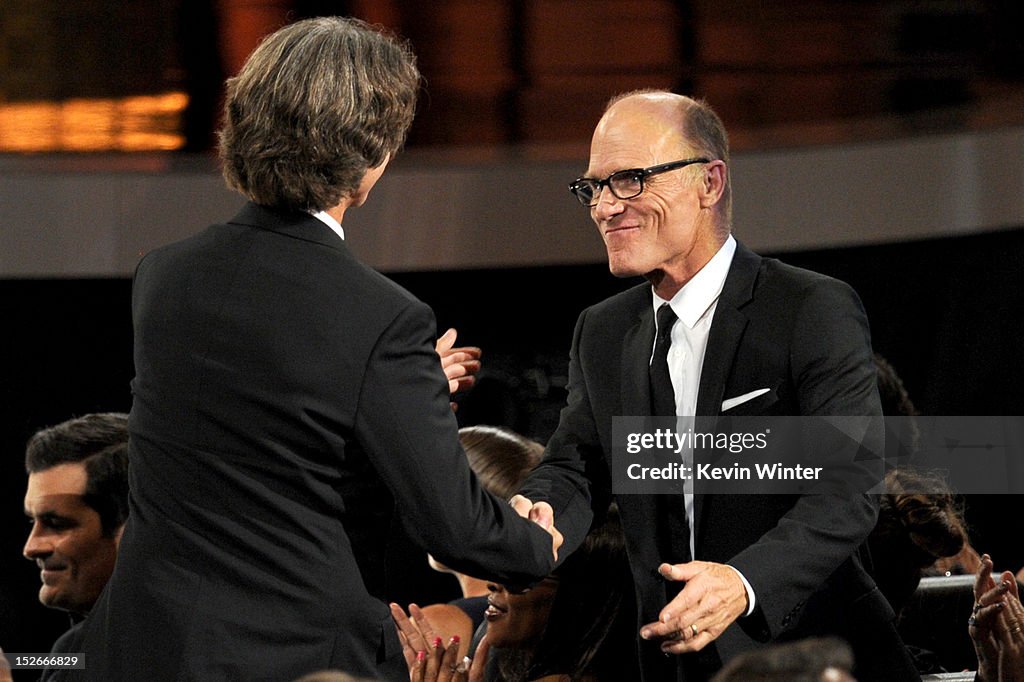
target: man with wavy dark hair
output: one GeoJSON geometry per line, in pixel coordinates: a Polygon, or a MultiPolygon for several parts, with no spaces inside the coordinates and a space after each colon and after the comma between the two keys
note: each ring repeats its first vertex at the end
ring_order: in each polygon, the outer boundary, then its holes
{"type": "Polygon", "coordinates": [[[525,583],[550,573],[558,531],[541,529],[480,488],[467,466],[448,399],[472,353],[447,355],[448,372],[439,369],[433,314],[425,304],[359,261],[348,251],[341,226],[347,209],[361,205],[406,137],[421,80],[408,47],[356,20],[333,17],[296,22],[267,37],[228,84],[221,152],[227,182],[251,200],[232,220],[145,255],[137,269],[133,290],[135,376],[131,417],[131,512],[113,577],[83,630],[88,680],[288,680],[324,668],[385,680],[407,680],[400,644],[386,604],[388,539],[398,523],[448,566],[479,575],[525,583]]]}

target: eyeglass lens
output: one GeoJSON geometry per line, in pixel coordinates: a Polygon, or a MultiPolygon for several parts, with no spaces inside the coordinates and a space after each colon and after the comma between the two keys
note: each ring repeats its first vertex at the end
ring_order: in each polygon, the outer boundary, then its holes
{"type": "Polygon", "coordinates": [[[604,182],[587,179],[578,180],[573,186],[573,190],[580,202],[587,207],[595,204],[600,193],[602,185],[607,184],[614,195],[618,198],[624,200],[632,198],[640,194],[643,190],[643,181],[642,176],[634,171],[621,171],[612,175],[604,182]]]}

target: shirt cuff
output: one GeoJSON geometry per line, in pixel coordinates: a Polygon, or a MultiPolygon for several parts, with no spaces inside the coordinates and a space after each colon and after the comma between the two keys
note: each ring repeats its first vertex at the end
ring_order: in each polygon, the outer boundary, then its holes
{"type": "Polygon", "coordinates": [[[752,587],[743,574],[736,568],[726,564],[726,566],[734,571],[741,580],[745,589],[748,600],[748,607],[743,617],[749,616],[753,613],[756,603],[756,599],[752,587]]]}

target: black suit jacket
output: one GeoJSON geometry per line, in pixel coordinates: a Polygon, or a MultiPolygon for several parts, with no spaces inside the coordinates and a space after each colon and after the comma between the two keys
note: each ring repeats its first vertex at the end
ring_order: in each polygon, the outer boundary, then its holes
{"type": "MultiPolygon", "coordinates": [[[[867,496],[705,495],[695,495],[695,559],[730,564],[748,578],[756,597],[756,612],[738,621],[701,654],[665,659],[653,644],[640,643],[645,680],[699,679],[736,654],[771,641],[817,634],[837,634],[852,641],[865,679],[915,679],[892,623],[893,613],[855,556],[877,519],[877,502],[867,496]]],[[[697,400],[697,415],[720,416],[723,400],[764,388],[771,390],[728,413],[754,415],[881,415],[867,321],[853,289],[836,280],[759,257],[739,243],[710,327],[697,400]]],[[[526,497],[553,503],[556,525],[566,537],[565,552],[578,545],[590,526],[593,511],[607,509],[611,488],[612,417],[651,414],[648,369],[655,328],[650,286],[644,283],[585,310],[576,325],[571,352],[568,401],[542,463],[523,486],[526,497]]],[[[661,495],[619,495],[619,504],[638,600],[640,624],[652,622],[680,586],[665,582],[655,571],[661,562],[679,563],[685,555],[688,532],[680,528],[684,520],[667,512],[661,495]]],[[[881,438],[881,428],[867,438],[881,438]]]]}
{"type": "Polygon", "coordinates": [[[362,677],[408,680],[395,629],[385,602],[385,552],[396,520],[443,563],[471,574],[516,583],[538,579],[552,570],[550,536],[477,486],[457,439],[457,426],[436,352],[433,313],[413,296],[351,256],[343,240],[310,214],[280,212],[249,204],[231,221],[146,255],[137,269],[133,291],[136,372],[130,421],[131,509],[113,578],[88,621],[83,643],[90,680],[289,680],[317,669],[337,668],[362,677]]]}

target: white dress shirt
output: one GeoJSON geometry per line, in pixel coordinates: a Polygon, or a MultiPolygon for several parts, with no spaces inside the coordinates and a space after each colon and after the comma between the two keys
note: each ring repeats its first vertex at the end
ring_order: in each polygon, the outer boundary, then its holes
{"type": "MultiPolygon", "coordinates": [[[[652,291],[652,303],[656,314],[661,305],[668,303],[679,320],[671,330],[671,342],[667,360],[675,398],[677,416],[691,418],[695,415],[701,372],[713,316],[736,250],[736,241],[731,235],[706,265],[667,302],[652,291]]],[[[692,479],[686,479],[684,483],[684,501],[690,528],[690,555],[696,560],[694,525],[695,508],[692,479]]],[[[755,600],[753,590],[743,575],[737,570],[749,597],[748,616],[753,610],[755,600]]],[[[692,450],[686,449],[683,454],[688,466],[692,466],[692,450]]]]}
{"type": "Polygon", "coordinates": [[[343,228],[339,222],[325,211],[319,211],[321,212],[314,213],[313,216],[324,223],[343,240],[345,239],[345,234],[343,228]]]}

